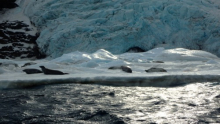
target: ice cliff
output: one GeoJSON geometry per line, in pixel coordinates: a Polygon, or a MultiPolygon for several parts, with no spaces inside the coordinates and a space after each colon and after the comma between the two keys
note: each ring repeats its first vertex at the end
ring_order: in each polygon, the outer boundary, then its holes
{"type": "Polygon", "coordinates": [[[31,20],[39,30],[41,33],[37,41],[41,51],[54,58],[73,51],[95,52],[98,49],[105,49],[115,54],[123,53],[124,52],[131,47],[138,46],[143,49],[148,50],[160,46],[167,48],[183,47],[184,48],[205,50],[220,56],[220,0],[31,0],[21,0],[17,3],[21,6],[26,7],[25,14],[30,17],[31,20]]]}

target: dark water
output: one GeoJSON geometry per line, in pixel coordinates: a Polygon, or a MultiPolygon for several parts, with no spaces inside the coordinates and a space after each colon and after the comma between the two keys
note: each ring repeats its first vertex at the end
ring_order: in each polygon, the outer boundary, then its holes
{"type": "Polygon", "coordinates": [[[99,86],[93,86],[85,85],[81,86],[72,84],[72,85],[65,84],[67,85],[55,85],[40,87],[33,89],[22,89],[4,90],[0,91],[0,113],[0,122],[3,123],[74,123],[110,123],[121,124],[125,123],[124,119],[119,117],[110,111],[120,111],[120,107],[123,106],[123,103],[119,103],[115,98],[115,91],[107,90],[99,86]]]}
{"type": "Polygon", "coordinates": [[[0,90],[0,124],[9,123],[11,124],[16,123],[22,123],[26,124],[33,123],[63,123],[86,124],[96,123],[99,124],[113,124],[136,123],[182,123],[220,123],[220,86],[213,83],[201,84],[192,84],[187,86],[167,88],[143,87],[118,87],[94,85],[67,84],[59,85],[53,85],[45,86],[29,89],[20,89],[0,90]]]}

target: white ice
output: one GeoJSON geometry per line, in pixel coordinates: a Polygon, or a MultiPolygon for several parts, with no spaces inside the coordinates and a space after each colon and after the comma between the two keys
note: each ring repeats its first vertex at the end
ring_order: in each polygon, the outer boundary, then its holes
{"type": "MultiPolygon", "coordinates": [[[[21,66],[30,61],[26,60],[0,60],[0,88],[8,88],[25,87],[45,84],[64,83],[93,83],[106,85],[167,86],[172,86],[194,82],[219,81],[219,59],[216,55],[220,56],[219,47],[219,42],[220,36],[219,32],[220,18],[220,2],[217,0],[165,0],[161,1],[155,0],[120,0],[116,1],[106,0],[39,0],[35,1],[25,0],[16,0],[20,7],[7,11],[0,19],[0,21],[11,20],[9,21],[18,20],[30,24],[30,19],[41,33],[37,41],[40,49],[48,55],[47,59],[33,61],[37,64],[21,68],[21,66]],[[48,68],[60,70],[70,74],[59,76],[39,74],[27,75],[22,70],[26,68],[34,68],[39,69],[40,64],[48,68]],[[123,65],[130,66],[134,73],[127,73],[120,70],[109,70],[108,68],[112,66],[120,66],[123,65]],[[150,51],[142,53],[124,53],[129,47],[138,46],[150,51]],[[168,72],[147,73],[144,71],[153,67],[164,68],[168,72]],[[188,49],[202,49],[203,51],[188,49]]],[[[36,33],[37,29],[34,29],[32,33],[36,33]]]]}
{"type": "Polygon", "coordinates": [[[220,68],[220,59],[216,56],[210,53],[204,51],[183,49],[185,48],[166,49],[159,47],[146,52],[140,53],[135,53],[113,54],[108,51],[101,49],[93,53],[79,52],[78,51],[65,54],[55,59],[45,58],[47,59],[33,61],[9,60],[0,60],[0,88],[19,88],[35,86],[47,84],[78,83],[99,84],[105,85],[126,86],[157,86],[161,87],[173,86],[197,82],[220,81],[220,74],[219,76],[220,68]],[[70,74],[66,75],[54,75],[34,74],[28,75],[21,70],[31,68],[40,69],[41,64],[50,69],[54,69],[62,71],[70,74]],[[129,66],[132,69],[133,73],[126,73],[119,69],[117,70],[111,70],[107,68],[114,66],[121,66],[123,65],[129,66]],[[164,68],[168,72],[161,72],[147,73],[144,71],[152,67],[164,68]],[[32,62],[37,63],[34,65],[27,66],[25,67],[20,67],[28,62],[32,62]],[[165,63],[157,63],[157,61],[163,62],[165,63]]]}

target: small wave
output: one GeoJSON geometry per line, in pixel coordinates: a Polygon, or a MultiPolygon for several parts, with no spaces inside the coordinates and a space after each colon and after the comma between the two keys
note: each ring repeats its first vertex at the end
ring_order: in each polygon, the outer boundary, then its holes
{"type": "Polygon", "coordinates": [[[90,121],[91,123],[94,122],[106,123],[117,124],[125,124],[125,122],[121,119],[116,116],[111,114],[108,112],[104,110],[97,110],[97,111],[90,113],[91,112],[87,113],[89,112],[81,113],[80,117],[79,115],[77,119],[78,120],[90,121]]]}

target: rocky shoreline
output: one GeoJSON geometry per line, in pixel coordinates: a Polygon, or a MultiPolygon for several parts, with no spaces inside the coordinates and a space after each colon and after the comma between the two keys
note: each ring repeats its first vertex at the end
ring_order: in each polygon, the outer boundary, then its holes
{"type": "MultiPolygon", "coordinates": [[[[39,34],[38,32],[34,35],[27,33],[33,30],[30,25],[29,25],[22,21],[14,20],[9,20],[1,22],[0,23],[0,59],[27,59],[25,58],[32,59],[38,59],[45,58],[45,55],[40,52],[38,46],[36,42],[36,40],[39,36],[39,34]]],[[[2,0],[0,6],[1,14],[3,14],[13,8],[18,7],[18,5],[14,2],[17,0],[2,0]]]]}

